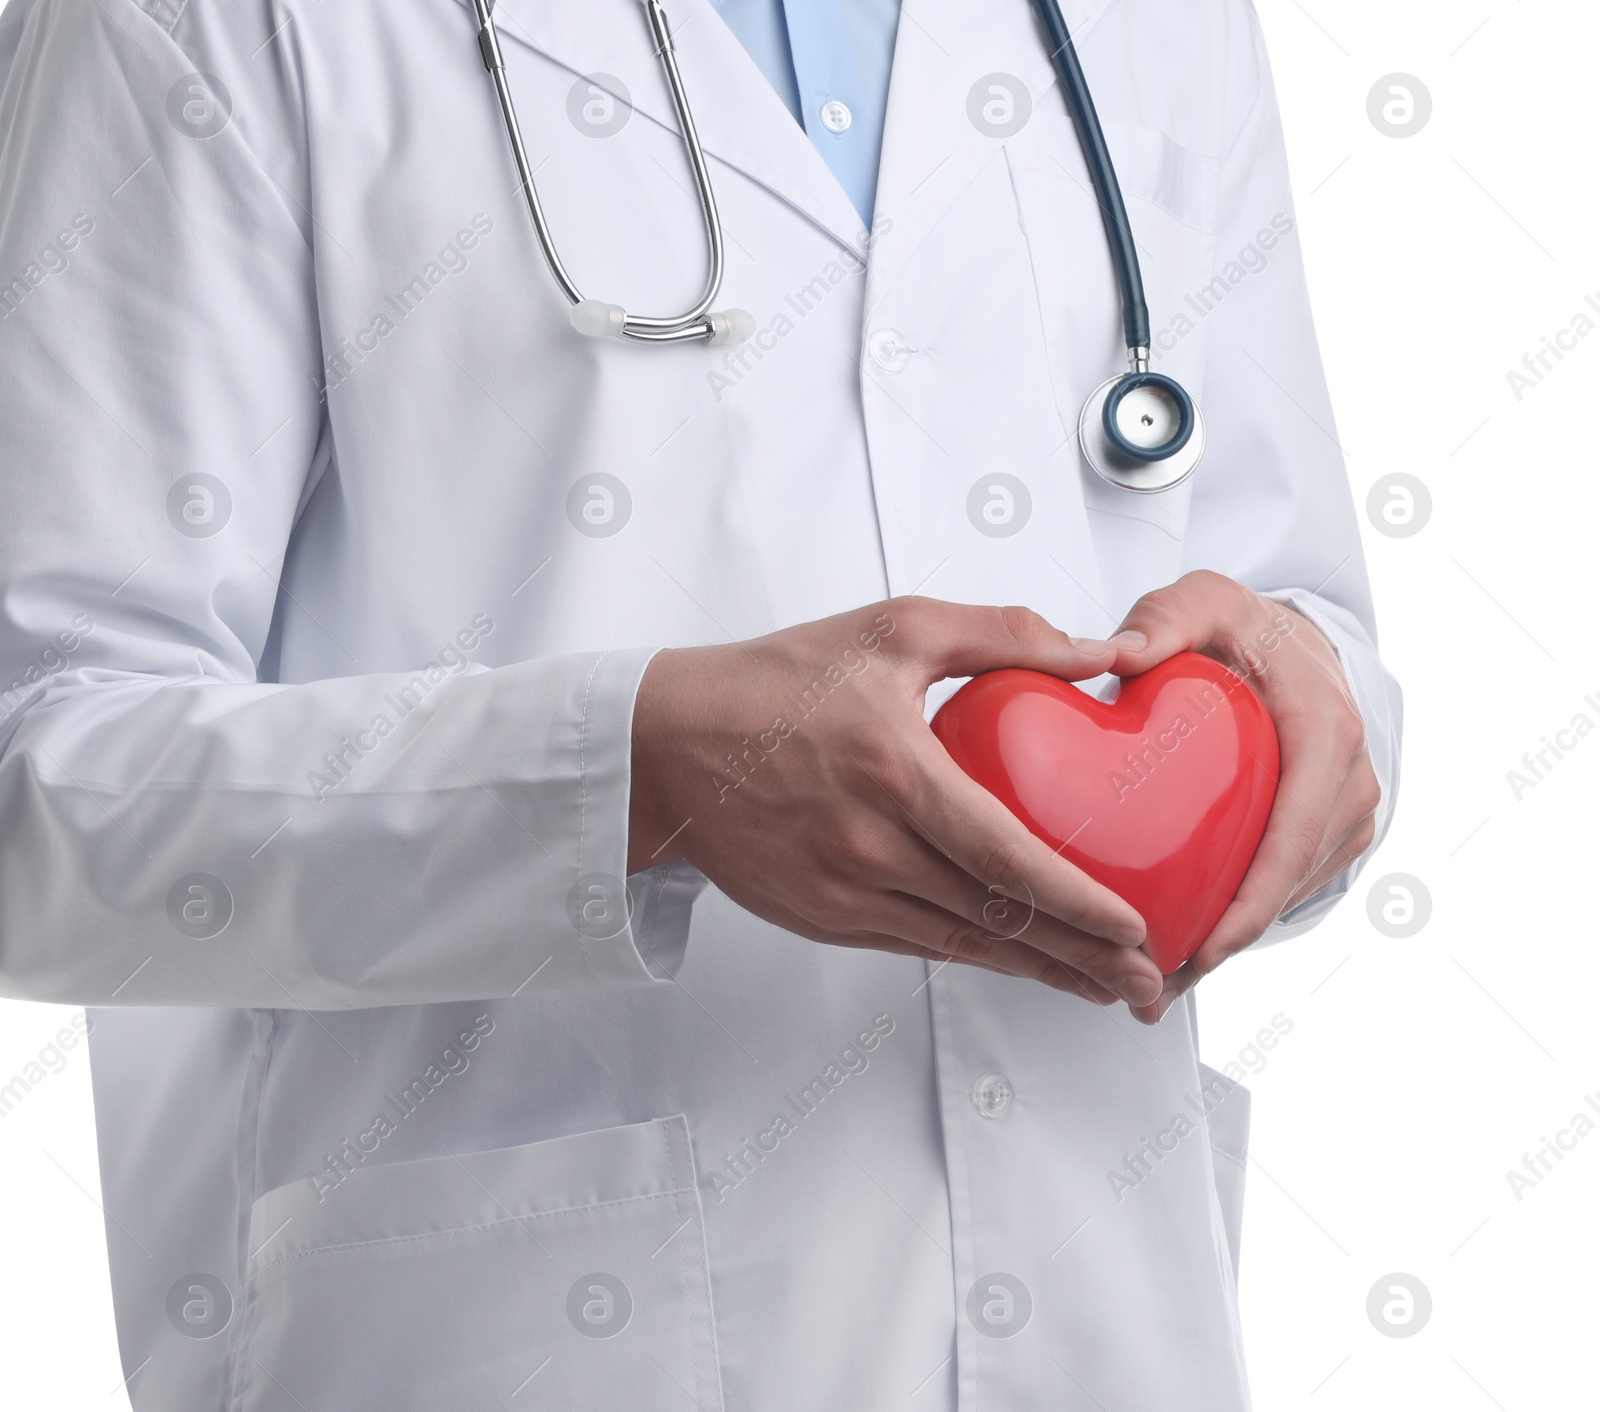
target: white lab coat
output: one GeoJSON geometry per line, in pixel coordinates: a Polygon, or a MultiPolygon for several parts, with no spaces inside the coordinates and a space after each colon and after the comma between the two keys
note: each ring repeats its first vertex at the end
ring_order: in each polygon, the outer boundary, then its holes
{"type": "MultiPolygon", "coordinates": [[[[1024,0],[906,0],[869,258],[849,199],[708,0],[669,0],[729,239],[725,293],[759,328],[745,348],[652,348],[577,338],[534,246],[468,8],[457,0],[13,0],[0,29],[0,357],[5,393],[0,512],[0,982],[8,994],[97,1006],[93,1060],[118,1333],[139,1409],[727,1408],[763,1412],[1059,1408],[1236,1412],[1248,1405],[1235,1293],[1248,1098],[1198,1064],[1192,1003],[1152,1029],[1027,982],[804,941],[745,915],[684,864],[631,879],[632,923],[604,923],[604,878],[625,872],[631,699],[654,649],[748,637],[900,593],[1031,606],[1073,632],[1106,632],[1139,593],[1203,565],[1298,603],[1333,637],[1365,716],[1388,819],[1396,782],[1398,695],[1378,660],[1361,550],[1305,296],[1275,99],[1248,0],[1076,0],[1068,5],[1141,244],[1159,357],[1204,404],[1211,440],[1198,475],[1170,494],[1134,497],[1086,477],[1073,435],[1084,396],[1122,363],[1115,286],[1085,168],[1024,0]],[[973,126],[967,96],[989,74],[1019,77],[1036,100],[1029,122],[1002,142],[973,126]],[[1025,484],[1031,518],[1009,538],[974,529],[968,492],[998,472],[1025,484]]],[[[664,84],[635,0],[504,0],[498,14],[511,79],[561,253],[584,290],[643,312],[668,313],[699,293],[704,240],[664,84]],[[602,139],[568,117],[577,74],[620,78],[637,110],[602,139]]],[[[1274,930],[1303,930],[1349,887],[1350,874],[1274,930]]]]}

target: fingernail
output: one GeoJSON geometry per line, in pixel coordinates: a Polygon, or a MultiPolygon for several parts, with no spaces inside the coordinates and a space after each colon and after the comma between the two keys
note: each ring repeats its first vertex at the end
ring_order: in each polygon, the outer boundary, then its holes
{"type": "Polygon", "coordinates": [[[1125,630],[1116,634],[1109,642],[1112,647],[1119,650],[1141,651],[1147,647],[1149,641],[1144,633],[1134,630],[1125,630]]]}
{"type": "Polygon", "coordinates": [[[1125,999],[1132,1004],[1142,1006],[1151,1005],[1161,996],[1162,984],[1159,980],[1145,976],[1135,976],[1127,979],[1123,984],[1122,993],[1125,999]]]}
{"type": "Polygon", "coordinates": [[[1114,650],[1111,643],[1102,639],[1072,636],[1068,639],[1074,648],[1087,653],[1098,654],[1110,650],[1114,650]]]}

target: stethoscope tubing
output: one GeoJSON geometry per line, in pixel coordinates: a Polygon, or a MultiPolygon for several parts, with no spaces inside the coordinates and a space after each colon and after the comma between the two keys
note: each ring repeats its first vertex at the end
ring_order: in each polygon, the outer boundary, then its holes
{"type": "Polygon", "coordinates": [[[1045,35],[1053,64],[1071,115],[1102,213],[1121,296],[1122,315],[1126,344],[1130,351],[1150,349],[1150,325],[1139,260],[1128,214],[1094,101],[1058,0],[1031,0],[1045,35]]]}
{"type": "MultiPolygon", "coordinates": [[[[1191,473],[1204,445],[1204,425],[1198,409],[1178,382],[1149,370],[1150,326],[1139,260],[1128,212],[1092,96],[1058,0],[1032,0],[1097,195],[1118,286],[1130,371],[1095,389],[1080,423],[1080,441],[1086,461],[1103,478],[1122,488],[1144,492],[1171,488],[1191,473]],[[1116,415],[1125,396],[1152,389],[1179,409],[1174,434],[1158,446],[1139,446],[1121,431],[1116,415]]],[[[479,26],[478,42],[483,61],[492,78],[526,202],[542,253],[560,290],[571,305],[574,328],[588,335],[611,334],[642,342],[739,341],[750,333],[751,317],[740,309],[711,313],[724,273],[724,241],[705,153],[695,125],[677,61],[669,23],[661,0],[642,0],[677,115],[681,140],[696,183],[708,248],[708,270],[705,290],[698,302],[679,316],[651,317],[630,314],[621,307],[585,298],[561,260],[538,195],[518,122],[493,19],[494,0],[473,0],[479,26]]]]}

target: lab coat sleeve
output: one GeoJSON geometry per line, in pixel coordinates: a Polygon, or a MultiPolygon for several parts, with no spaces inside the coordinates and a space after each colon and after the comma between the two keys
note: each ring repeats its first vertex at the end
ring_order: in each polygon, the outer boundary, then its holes
{"type": "Polygon", "coordinates": [[[634,879],[632,916],[624,904],[632,706],[649,651],[595,652],[486,669],[458,636],[406,670],[371,674],[349,653],[349,675],[290,686],[258,680],[275,614],[307,614],[278,583],[297,513],[332,452],[313,374],[323,364],[303,167],[297,150],[292,45],[259,56],[280,78],[236,99],[231,122],[207,137],[195,66],[157,17],[178,7],[113,0],[20,0],[0,28],[0,376],[6,391],[0,503],[0,993],[77,1004],[351,1008],[657,983],[676,964],[699,875],[674,867],[634,879]]]}
{"type": "Polygon", "coordinates": [[[1196,477],[1184,566],[1215,569],[1295,608],[1329,637],[1365,723],[1367,744],[1382,793],[1373,847],[1324,889],[1276,921],[1262,941],[1278,941],[1310,929],[1351,888],[1366,858],[1381,843],[1393,815],[1399,778],[1402,696],[1379,657],[1371,596],[1352,497],[1316,340],[1294,213],[1282,130],[1258,21],[1248,2],[1237,5],[1229,49],[1231,110],[1225,117],[1218,187],[1214,306],[1206,321],[1207,354],[1205,397],[1208,432],[1205,473],[1196,477]]]}

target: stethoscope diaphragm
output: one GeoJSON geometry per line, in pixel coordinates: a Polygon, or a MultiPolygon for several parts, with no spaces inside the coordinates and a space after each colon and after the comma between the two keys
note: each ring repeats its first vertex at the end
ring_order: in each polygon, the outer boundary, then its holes
{"type": "Polygon", "coordinates": [[[1121,374],[1098,386],[1083,408],[1079,428],[1080,446],[1087,463],[1104,481],[1125,490],[1146,494],[1170,489],[1189,477],[1202,457],[1205,440],[1204,420],[1198,408],[1178,382],[1157,372],[1142,371],[1121,374]]]}

